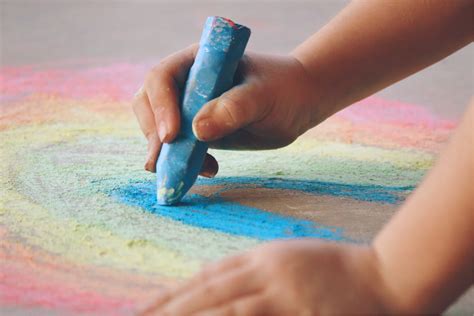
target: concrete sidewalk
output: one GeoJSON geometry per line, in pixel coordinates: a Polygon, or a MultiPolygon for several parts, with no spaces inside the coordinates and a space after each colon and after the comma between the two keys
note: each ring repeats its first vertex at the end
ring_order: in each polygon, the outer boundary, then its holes
{"type": "MultiPolygon", "coordinates": [[[[250,27],[253,33],[248,49],[260,52],[286,54],[302,41],[320,28],[343,8],[348,1],[339,0],[299,1],[142,1],[138,0],[114,1],[45,0],[41,1],[1,0],[1,65],[32,64],[65,60],[108,60],[112,59],[131,61],[156,60],[197,41],[206,16],[217,15],[229,17],[250,27]]],[[[428,106],[438,113],[451,118],[459,117],[472,95],[474,83],[474,51],[472,44],[435,65],[379,93],[386,98],[428,106]]]]}

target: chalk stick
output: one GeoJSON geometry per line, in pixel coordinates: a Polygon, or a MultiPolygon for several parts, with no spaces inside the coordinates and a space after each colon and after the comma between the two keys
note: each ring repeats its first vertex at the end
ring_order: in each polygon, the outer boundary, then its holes
{"type": "Polygon", "coordinates": [[[207,143],[197,140],[192,130],[192,122],[194,117],[204,104],[220,95],[232,87],[235,72],[238,64],[243,54],[250,35],[250,29],[244,26],[235,23],[228,19],[220,17],[208,17],[202,33],[197,54],[188,76],[185,87],[181,107],[181,128],[176,140],[168,144],[163,144],[156,166],[157,174],[157,203],[163,205],[170,205],[178,203],[194,183],[203,164],[208,147],[207,143]]]}

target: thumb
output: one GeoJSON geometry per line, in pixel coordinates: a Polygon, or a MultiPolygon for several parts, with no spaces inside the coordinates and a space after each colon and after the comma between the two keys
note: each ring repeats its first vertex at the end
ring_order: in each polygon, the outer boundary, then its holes
{"type": "Polygon", "coordinates": [[[250,84],[246,83],[233,88],[219,97],[207,103],[198,113],[193,121],[193,130],[195,135],[199,140],[207,142],[217,140],[238,130],[239,129],[263,118],[267,111],[267,102],[263,102],[262,93],[255,84],[250,84]]]}

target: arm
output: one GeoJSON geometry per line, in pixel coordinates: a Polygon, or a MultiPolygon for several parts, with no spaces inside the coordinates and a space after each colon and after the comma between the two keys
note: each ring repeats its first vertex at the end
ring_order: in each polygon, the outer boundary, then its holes
{"type": "Polygon", "coordinates": [[[441,313],[463,292],[471,285],[474,279],[474,248],[472,244],[474,233],[474,132],[474,101],[463,122],[455,134],[449,146],[427,178],[399,212],[377,236],[372,246],[354,246],[345,244],[323,243],[313,239],[271,242],[258,247],[251,251],[208,266],[190,281],[170,291],[165,292],[142,314],[147,315],[186,315],[190,314],[223,315],[267,315],[372,314],[396,314],[441,313]]]}
{"type": "MultiPolygon", "coordinates": [[[[474,250],[472,246],[474,227],[473,203],[474,146],[473,142],[474,106],[472,104],[449,146],[425,181],[377,237],[370,247],[323,243],[311,239],[268,243],[251,251],[208,266],[190,282],[164,293],[145,313],[161,315],[207,312],[217,315],[236,314],[250,315],[267,314],[329,313],[344,314],[357,312],[371,314],[410,312],[441,312],[473,282],[474,250]]],[[[272,131],[272,126],[283,126],[282,130],[294,133],[295,125],[300,133],[340,109],[442,58],[472,41],[472,18],[473,2],[463,1],[355,1],[329,24],[293,52],[294,59],[253,55],[243,62],[242,84],[207,105],[201,116],[213,117],[218,121],[211,141],[226,136],[229,141],[225,148],[245,144],[256,135],[250,145],[268,146],[269,134],[279,139],[286,136],[272,131]],[[312,122],[307,126],[301,123],[308,112],[312,112],[312,122]],[[218,129],[219,122],[228,126],[218,129]]],[[[169,65],[178,60],[176,56],[150,78],[173,78],[178,72],[169,65]]],[[[154,85],[150,81],[146,90],[149,95],[154,85]]],[[[143,105],[138,102],[135,109],[138,113],[143,105]]],[[[199,135],[199,122],[194,121],[199,135]]]]}
{"type": "MultiPolygon", "coordinates": [[[[387,1],[356,1],[352,3],[322,29],[302,44],[290,56],[277,56],[249,53],[242,60],[237,71],[236,80],[239,84],[221,96],[207,103],[194,118],[193,129],[197,138],[208,143],[212,148],[231,149],[264,149],[282,147],[292,142],[300,135],[342,108],[387,86],[439,60],[472,41],[473,37],[472,13],[474,9],[474,2],[466,0],[447,1],[443,0],[421,1],[403,0],[387,1]]],[[[148,141],[148,152],[145,169],[154,172],[161,145],[173,141],[180,129],[179,92],[183,87],[189,69],[193,62],[198,46],[194,45],[164,59],[150,71],[141,90],[135,96],[133,107],[141,128],[148,141]]],[[[202,175],[214,176],[217,171],[217,162],[209,155],[204,163],[202,175]]]]}
{"type": "Polygon", "coordinates": [[[324,96],[312,104],[319,104],[313,114],[313,124],[317,124],[323,119],[343,108],[388,86],[442,59],[474,40],[474,1],[466,0],[447,1],[443,0],[419,1],[408,0],[386,1],[362,1],[353,1],[328,24],[295,49],[292,55],[302,63],[314,81],[319,90],[325,91],[324,96]]]}
{"type": "Polygon", "coordinates": [[[380,271],[389,292],[405,311],[440,312],[450,304],[474,282],[474,124],[474,101],[473,101],[447,149],[441,156],[437,164],[419,188],[403,206],[397,214],[379,234],[373,244],[379,260],[380,271]]]}

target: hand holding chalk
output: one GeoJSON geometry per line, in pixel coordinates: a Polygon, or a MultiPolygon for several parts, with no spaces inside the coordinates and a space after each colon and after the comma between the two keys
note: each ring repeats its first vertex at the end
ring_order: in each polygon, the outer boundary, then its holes
{"type": "Polygon", "coordinates": [[[201,38],[199,50],[189,74],[186,84],[181,110],[181,129],[178,136],[172,143],[163,145],[156,165],[157,175],[157,200],[159,204],[169,205],[177,203],[194,183],[202,166],[208,148],[207,144],[198,140],[192,132],[192,122],[194,117],[204,104],[213,99],[232,87],[235,72],[239,61],[243,54],[250,35],[250,30],[244,26],[238,25],[227,19],[216,17],[209,17],[206,22],[201,38]]]}
{"type": "MultiPolygon", "coordinates": [[[[315,87],[300,63],[293,56],[276,56],[247,53],[246,58],[241,60],[236,78],[239,84],[221,95],[204,99],[200,98],[199,102],[207,103],[200,108],[195,106],[191,115],[185,113],[186,107],[178,105],[179,91],[183,88],[189,69],[195,58],[196,46],[192,46],[166,58],[150,72],[145,82],[144,91],[135,98],[134,109],[143,132],[148,140],[148,155],[145,170],[153,171],[162,164],[156,165],[157,157],[167,151],[168,145],[164,145],[160,154],[161,143],[168,143],[186,136],[182,133],[186,131],[193,141],[198,140],[205,142],[212,148],[231,149],[265,149],[282,147],[290,143],[310,127],[313,119],[326,119],[313,114],[312,108],[317,101],[317,110],[323,114],[321,98],[316,97],[320,90],[315,87]],[[180,124],[187,124],[186,128],[180,128],[180,124]],[[179,116],[182,107],[183,117],[179,116]]],[[[202,164],[201,175],[213,176],[217,171],[217,161],[207,153],[202,164]]],[[[189,93],[189,79],[186,93],[189,93]]],[[[198,168],[199,163],[192,168],[198,168]]],[[[183,101],[190,99],[185,97],[183,101]]]]}

